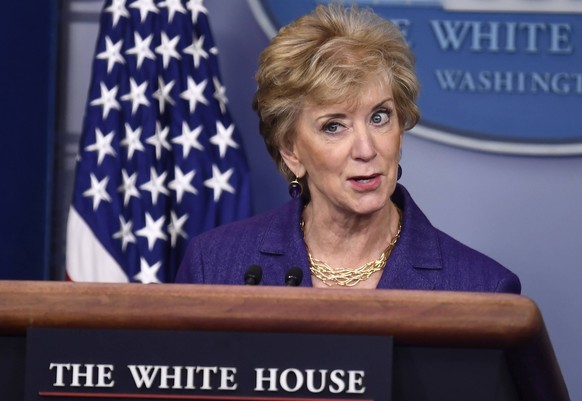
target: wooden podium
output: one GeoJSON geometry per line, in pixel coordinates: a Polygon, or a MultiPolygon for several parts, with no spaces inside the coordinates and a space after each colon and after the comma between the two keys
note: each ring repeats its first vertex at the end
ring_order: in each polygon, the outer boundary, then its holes
{"type": "Polygon", "coordinates": [[[454,400],[457,382],[470,380],[470,371],[484,360],[497,361],[495,389],[487,389],[495,395],[490,400],[570,400],[541,315],[535,303],[522,295],[386,290],[345,290],[279,287],[217,286],[170,284],[159,285],[0,281],[0,393],[7,395],[9,400],[23,400],[23,394],[26,345],[26,329],[30,327],[156,329],[166,330],[368,334],[393,336],[395,349],[393,365],[394,381],[392,400],[454,400]],[[425,380],[424,372],[429,372],[430,380],[425,380]]]}

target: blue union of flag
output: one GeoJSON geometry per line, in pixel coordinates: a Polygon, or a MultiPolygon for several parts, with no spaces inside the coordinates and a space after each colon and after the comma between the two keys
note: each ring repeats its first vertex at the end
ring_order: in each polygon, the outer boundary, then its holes
{"type": "Polygon", "coordinates": [[[67,276],[74,281],[126,282],[130,281],[147,283],[172,282],[189,238],[215,226],[249,216],[251,208],[248,169],[240,136],[227,110],[228,101],[220,77],[216,51],[209,27],[207,12],[202,0],[107,0],[103,10],[76,172],[73,200],[69,215],[67,238],[67,276]]]}

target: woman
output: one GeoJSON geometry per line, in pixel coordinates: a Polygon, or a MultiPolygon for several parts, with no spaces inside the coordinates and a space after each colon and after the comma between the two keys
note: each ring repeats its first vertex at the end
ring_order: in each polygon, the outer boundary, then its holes
{"type": "Polygon", "coordinates": [[[353,288],[397,288],[404,289],[520,292],[520,281],[515,275],[491,259],[465,246],[433,227],[398,181],[401,171],[399,164],[403,132],[413,127],[419,119],[419,111],[415,103],[418,92],[413,57],[397,27],[368,10],[335,5],[318,7],[311,13],[283,28],[261,55],[256,77],[258,86],[253,105],[260,118],[260,130],[268,150],[282,173],[289,181],[292,200],[280,208],[244,221],[220,227],[193,239],[177,275],[177,282],[225,284],[241,284],[248,280],[268,285],[283,285],[290,268],[296,266],[303,274],[301,286],[353,288]],[[254,277],[253,269],[262,271],[262,278],[254,277]]]}

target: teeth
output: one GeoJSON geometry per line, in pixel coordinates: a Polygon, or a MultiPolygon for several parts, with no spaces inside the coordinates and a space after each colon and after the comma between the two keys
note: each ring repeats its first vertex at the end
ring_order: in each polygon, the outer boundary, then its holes
{"type": "Polygon", "coordinates": [[[370,178],[359,178],[355,180],[358,182],[368,182],[373,179],[370,178]]]}

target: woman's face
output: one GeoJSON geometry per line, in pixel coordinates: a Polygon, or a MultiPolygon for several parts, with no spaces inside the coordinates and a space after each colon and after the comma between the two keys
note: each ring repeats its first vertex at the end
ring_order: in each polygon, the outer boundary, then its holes
{"type": "Polygon", "coordinates": [[[291,170],[299,177],[306,175],[312,202],[314,208],[347,214],[369,214],[386,207],[395,187],[396,183],[402,133],[402,129],[397,115],[391,86],[372,80],[360,91],[356,102],[352,100],[326,105],[305,104],[298,120],[292,149],[280,152],[291,170]]]}

